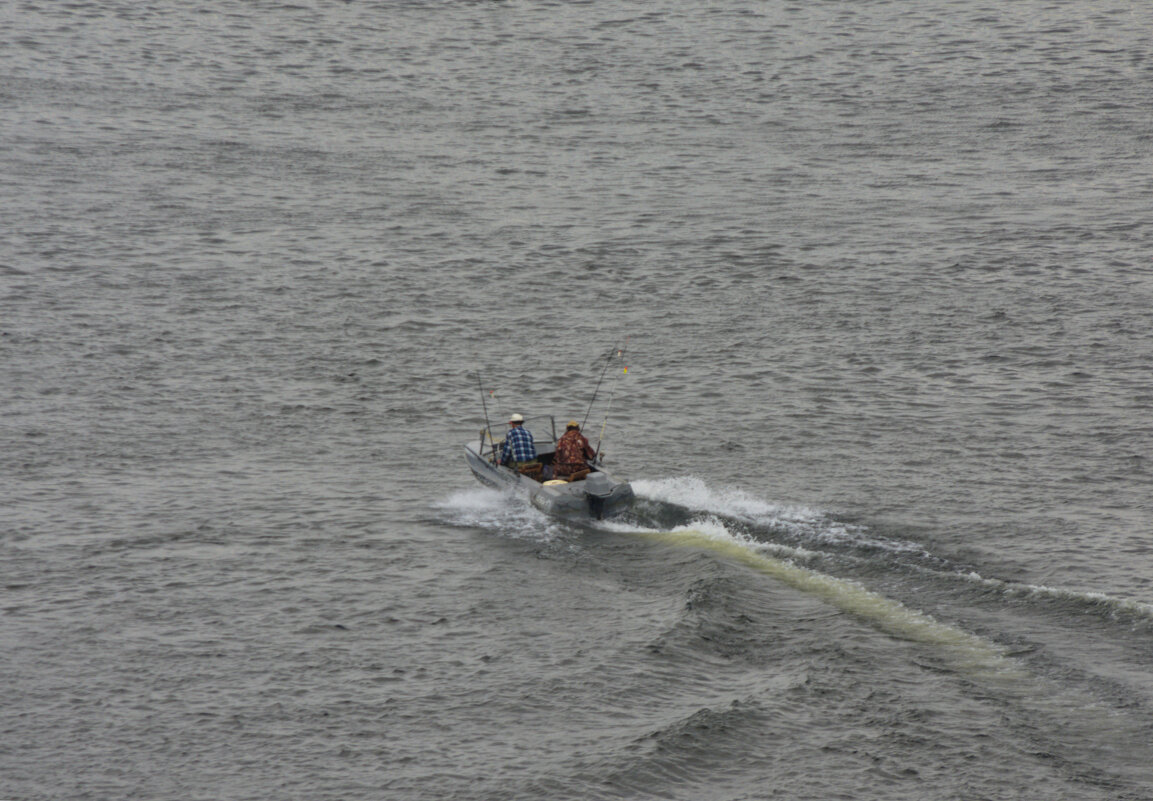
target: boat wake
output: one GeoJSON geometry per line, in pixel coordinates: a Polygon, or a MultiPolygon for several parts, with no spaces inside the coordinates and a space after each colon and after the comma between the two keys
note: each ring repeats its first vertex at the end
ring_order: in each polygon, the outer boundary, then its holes
{"type": "Polygon", "coordinates": [[[479,486],[456,492],[433,506],[451,525],[484,529],[515,539],[551,542],[572,529],[537,510],[516,493],[512,491],[479,486]]]}
{"type": "MultiPolygon", "coordinates": [[[[591,521],[585,528],[669,538],[735,549],[783,563],[774,573],[796,585],[813,586],[809,579],[791,571],[802,568],[831,581],[891,583],[903,573],[946,583],[956,591],[995,597],[1006,602],[1073,607],[1077,613],[1153,628],[1153,605],[1094,593],[1016,582],[985,575],[979,567],[933,552],[923,544],[907,539],[888,537],[862,524],[842,521],[811,507],[776,503],[734,487],[714,488],[698,477],[686,476],[632,481],[637,500],[629,514],[612,521],[591,521]]],[[[543,514],[511,492],[479,487],[457,492],[435,506],[451,524],[486,529],[510,538],[547,542],[570,536],[579,529],[543,514]]]]}
{"type": "MultiPolygon", "coordinates": [[[[494,531],[503,536],[547,542],[546,549],[585,550],[605,540],[586,536],[588,530],[648,543],[646,569],[660,569],[666,549],[691,549],[748,570],[812,598],[901,643],[911,644],[909,659],[932,673],[956,675],[1007,705],[1027,732],[1083,730],[1085,741],[1101,743],[1101,753],[1109,753],[1120,743],[1147,739],[1143,673],[1137,682],[1120,675],[1100,675],[1079,651],[1066,649],[1063,633],[1069,622],[1090,615],[1120,620],[1130,634],[1153,621],[1153,608],[1109,597],[993,579],[909,539],[891,538],[862,524],[842,521],[820,510],[771,502],[737,488],[714,488],[694,477],[634,481],[637,500],[629,515],[579,528],[548,518],[517,497],[486,488],[458,492],[439,505],[455,523],[494,531]]],[[[1146,765],[1120,766],[1118,770],[1142,779],[1148,775],[1146,765]]]]}
{"type": "Polygon", "coordinates": [[[642,528],[661,529],[692,525],[702,520],[718,522],[732,536],[751,547],[795,561],[841,572],[891,575],[895,569],[933,577],[983,593],[991,592],[1012,601],[1072,605],[1082,614],[1094,614],[1131,623],[1141,621],[1153,625],[1153,605],[1097,593],[1016,582],[983,574],[981,568],[931,551],[923,544],[905,539],[887,537],[861,524],[840,521],[818,510],[766,501],[738,488],[714,489],[695,476],[632,482],[639,501],[631,521],[642,528]]]}
{"type": "Polygon", "coordinates": [[[940,562],[919,543],[877,535],[865,526],[836,520],[825,513],[808,507],[775,503],[758,498],[739,488],[712,489],[700,478],[690,477],[636,481],[632,484],[640,502],[647,502],[638,517],[655,514],[658,524],[666,516],[712,514],[743,530],[755,539],[784,542],[799,547],[841,552],[855,550],[870,553],[882,551],[892,555],[900,554],[940,562]]]}

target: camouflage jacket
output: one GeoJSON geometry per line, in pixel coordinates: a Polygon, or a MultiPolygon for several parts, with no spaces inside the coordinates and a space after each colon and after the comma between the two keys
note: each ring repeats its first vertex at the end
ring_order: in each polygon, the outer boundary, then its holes
{"type": "Polygon", "coordinates": [[[595,454],[588,441],[578,430],[573,429],[568,431],[558,440],[554,460],[554,465],[578,466],[582,468],[586,465],[584,460],[593,458],[595,454]]]}

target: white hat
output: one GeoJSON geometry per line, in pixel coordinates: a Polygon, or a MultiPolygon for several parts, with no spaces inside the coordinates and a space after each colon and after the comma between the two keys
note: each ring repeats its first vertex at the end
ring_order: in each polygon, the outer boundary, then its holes
{"type": "Polygon", "coordinates": [[[509,421],[511,423],[515,422],[520,423],[524,422],[524,417],[520,413],[515,413],[510,416],[509,421]]]}

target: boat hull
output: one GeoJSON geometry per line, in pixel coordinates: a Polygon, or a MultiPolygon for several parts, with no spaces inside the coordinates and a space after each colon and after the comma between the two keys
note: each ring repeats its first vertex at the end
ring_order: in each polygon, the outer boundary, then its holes
{"type": "Polygon", "coordinates": [[[481,483],[495,488],[515,491],[527,497],[531,505],[550,516],[573,522],[603,519],[619,515],[631,507],[635,496],[629,483],[610,474],[597,464],[587,478],[571,482],[560,480],[541,483],[508,467],[495,464],[481,454],[481,446],[478,442],[465,445],[466,460],[473,474],[481,483]]]}

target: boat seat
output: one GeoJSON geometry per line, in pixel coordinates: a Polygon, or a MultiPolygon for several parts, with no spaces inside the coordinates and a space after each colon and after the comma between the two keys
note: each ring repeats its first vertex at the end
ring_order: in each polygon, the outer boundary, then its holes
{"type": "Polygon", "coordinates": [[[542,480],[543,465],[538,462],[534,463],[526,464],[517,468],[520,474],[525,475],[538,481],[542,480]]]}
{"type": "Polygon", "coordinates": [[[569,475],[567,479],[569,483],[576,481],[581,480],[585,478],[590,474],[591,470],[589,469],[584,469],[569,475]]]}

